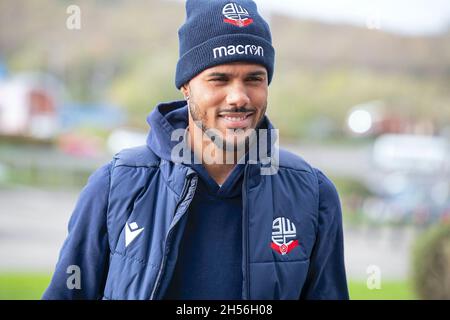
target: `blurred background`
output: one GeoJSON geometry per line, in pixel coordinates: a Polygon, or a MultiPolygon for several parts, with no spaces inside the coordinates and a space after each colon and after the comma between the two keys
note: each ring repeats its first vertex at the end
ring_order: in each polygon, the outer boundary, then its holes
{"type": "MultiPolygon", "coordinates": [[[[347,275],[352,299],[450,299],[450,2],[442,0],[384,1],[349,0],[331,1],[256,0],[262,13],[271,25],[276,53],[276,69],[270,92],[268,115],[281,133],[280,143],[326,173],[335,183],[340,195],[343,209],[347,275]]],[[[148,130],[146,116],[158,102],[183,98],[173,84],[178,53],[177,30],[184,19],[184,1],[152,0],[99,0],[95,1],[37,0],[0,0],[0,299],[38,299],[47,286],[67,231],[67,224],[79,193],[90,174],[122,148],[143,144],[148,130]]]]}

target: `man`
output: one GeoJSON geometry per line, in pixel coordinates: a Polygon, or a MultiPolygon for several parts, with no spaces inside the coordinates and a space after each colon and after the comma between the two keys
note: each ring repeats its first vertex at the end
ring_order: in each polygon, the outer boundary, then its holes
{"type": "Polygon", "coordinates": [[[307,164],[303,159],[277,147],[276,131],[266,116],[268,89],[274,71],[274,54],[269,27],[259,14],[255,2],[248,0],[187,0],[187,22],[179,29],[180,55],[176,72],[176,86],[184,93],[185,100],[158,105],[147,119],[151,127],[146,146],[124,150],[117,154],[111,162],[95,172],[82,192],[69,224],[69,234],[62,249],[52,281],[44,295],[44,299],[348,299],[343,253],[342,217],[338,195],[333,184],[323,173],[307,164]]]}

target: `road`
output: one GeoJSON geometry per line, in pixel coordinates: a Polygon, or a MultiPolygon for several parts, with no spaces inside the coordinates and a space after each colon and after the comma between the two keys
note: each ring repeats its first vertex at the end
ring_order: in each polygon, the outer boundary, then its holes
{"type": "MultiPolygon", "coordinates": [[[[0,271],[36,271],[51,272],[57,260],[59,250],[67,234],[67,224],[78,195],[78,190],[66,191],[53,191],[30,188],[17,187],[0,189],[0,271]]],[[[345,227],[345,257],[348,277],[354,279],[367,279],[367,266],[375,265],[380,268],[382,276],[386,279],[402,279],[407,277],[409,271],[410,249],[417,232],[412,229],[397,229],[387,228],[381,229],[359,228],[349,228],[345,227]]]]}

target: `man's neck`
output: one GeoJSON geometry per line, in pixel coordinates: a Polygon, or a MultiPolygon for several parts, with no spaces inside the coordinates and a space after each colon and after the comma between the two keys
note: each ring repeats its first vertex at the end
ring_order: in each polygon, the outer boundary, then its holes
{"type": "Polygon", "coordinates": [[[211,164],[207,165],[203,164],[205,168],[208,173],[214,180],[218,185],[223,185],[235,166],[235,164],[211,164]]]}
{"type": "Polygon", "coordinates": [[[238,155],[234,152],[228,152],[219,150],[217,146],[208,138],[204,139],[202,130],[194,125],[195,128],[189,127],[189,137],[190,145],[197,158],[201,160],[201,163],[209,174],[217,184],[222,185],[230,174],[238,162],[238,155]],[[205,150],[208,150],[208,161],[205,161],[205,150]],[[232,164],[227,158],[227,156],[233,159],[232,164]]]}

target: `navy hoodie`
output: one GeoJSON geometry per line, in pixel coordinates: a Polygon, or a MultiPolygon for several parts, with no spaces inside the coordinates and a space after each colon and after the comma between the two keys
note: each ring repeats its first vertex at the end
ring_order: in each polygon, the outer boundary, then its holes
{"type": "MultiPolygon", "coordinates": [[[[200,177],[194,198],[188,210],[188,220],[182,239],[176,266],[171,282],[165,297],[167,299],[242,299],[242,272],[241,268],[242,260],[242,185],[244,164],[237,164],[223,184],[219,186],[206,170],[202,164],[194,164],[190,166],[198,173],[200,177]]],[[[166,116],[167,121],[175,128],[187,128],[188,110],[186,105],[185,107],[169,112],[166,116]]],[[[150,118],[150,124],[157,132],[163,132],[160,121],[154,121],[150,118]]]]}

